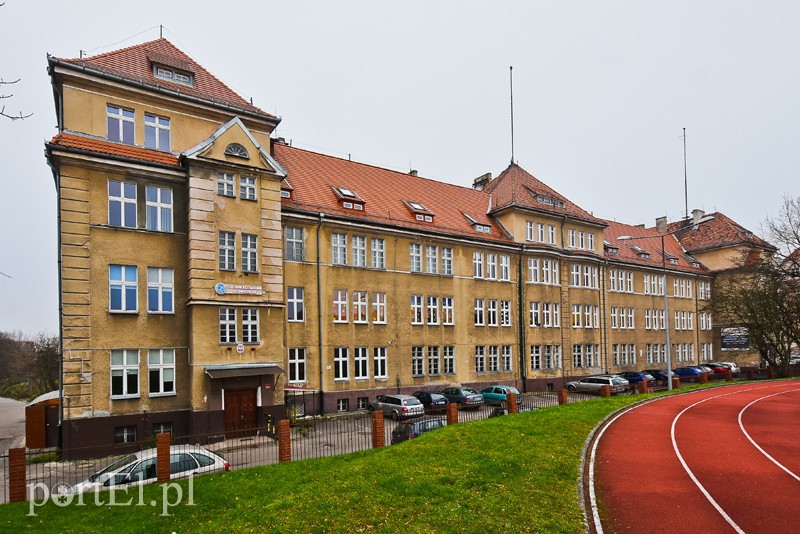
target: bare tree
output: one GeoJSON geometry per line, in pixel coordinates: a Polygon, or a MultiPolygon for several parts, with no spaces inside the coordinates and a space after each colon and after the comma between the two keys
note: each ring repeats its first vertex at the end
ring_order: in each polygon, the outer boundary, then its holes
{"type": "Polygon", "coordinates": [[[59,359],[59,341],[57,336],[50,335],[43,333],[39,333],[33,343],[33,359],[31,363],[31,371],[36,380],[36,393],[43,393],[58,389],[60,376],[59,359]]]}
{"type": "MultiPolygon", "coordinates": [[[[0,116],[8,118],[13,121],[25,119],[33,115],[31,113],[24,115],[21,110],[18,114],[11,114],[6,112],[6,107],[4,104],[0,109],[0,116]]],[[[2,86],[2,90],[0,90],[0,99],[5,99],[12,98],[14,94],[5,94],[6,90],[6,86],[14,85],[20,81],[20,79],[9,81],[0,78],[0,86],[2,86]]],[[[4,7],[5,2],[0,3],[0,7],[4,7]]]]}

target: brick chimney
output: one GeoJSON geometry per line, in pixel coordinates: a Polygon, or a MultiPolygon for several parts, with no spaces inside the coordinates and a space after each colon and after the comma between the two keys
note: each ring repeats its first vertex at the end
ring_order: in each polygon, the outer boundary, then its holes
{"type": "Polygon", "coordinates": [[[474,180],[473,185],[473,189],[480,191],[493,179],[491,173],[487,173],[480,176],[474,180]]]}
{"type": "Polygon", "coordinates": [[[415,169],[411,169],[408,174],[415,177],[418,176],[418,171],[415,169]]]}
{"type": "Polygon", "coordinates": [[[666,234],[668,230],[667,220],[667,216],[664,216],[656,218],[656,228],[658,232],[662,234],[666,234]]]}

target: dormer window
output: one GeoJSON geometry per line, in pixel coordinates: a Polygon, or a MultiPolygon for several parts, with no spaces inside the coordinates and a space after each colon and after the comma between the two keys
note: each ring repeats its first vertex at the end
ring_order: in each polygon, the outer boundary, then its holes
{"type": "Polygon", "coordinates": [[[422,204],[418,202],[412,201],[402,201],[406,206],[412,213],[417,221],[431,223],[434,221],[434,214],[427,208],[422,204]]]}
{"type": "Polygon", "coordinates": [[[534,198],[540,203],[560,208],[565,208],[566,206],[564,201],[551,197],[544,195],[538,194],[534,194],[534,198]]]}
{"type": "Polygon", "coordinates": [[[346,209],[350,209],[358,211],[363,211],[365,202],[356,192],[351,189],[342,187],[331,187],[339,200],[342,207],[346,209]]]}
{"type": "Polygon", "coordinates": [[[628,246],[638,254],[640,258],[645,259],[650,259],[650,254],[639,246],[629,244],[628,246]]]}
{"type": "Polygon", "coordinates": [[[249,159],[249,155],[246,149],[242,145],[235,143],[233,143],[228,145],[225,149],[224,154],[231,156],[245,159],[249,159]]]}
{"type": "Polygon", "coordinates": [[[613,245],[609,242],[604,240],[603,242],[604,248],[608,254],[614,255],[618,255],[619,250],[618,247],[617,247],[613,245]]]}
{"type": "Polygon", "coordinates": [[[669,263],[675,265],[677,265],[679,263],[677,259],[675,258],[669,258],[669,263]]]}
{"type": "Polygon", "coordinates": [[[281,186],[280,197],[290,199],[292,198],[293,189],[287,179],[282,179],[281,186]]]}
{"type": "Polygon", "coordinates": [[[166,80],[188,86],[193,86],[193,74],[189,72],[185,72],[163,65],[153,64],[153,74],[158,78],[166,80]]]}
{"type": "Polygon", "coordinates": [[[479,223],[474,219],[468,215],[462,212],[464,216],[469,222],[475,231],[481,233],[492,234],[492,228],[491,226],[479,223]]]}

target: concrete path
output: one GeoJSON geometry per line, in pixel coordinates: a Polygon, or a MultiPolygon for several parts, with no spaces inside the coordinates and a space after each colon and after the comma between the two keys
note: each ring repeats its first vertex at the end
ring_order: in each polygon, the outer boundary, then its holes
{"type": "Polygon", "coordinates": [[[20,401],[0,397],[0,455],[5,454],[9,448],[13,448],[19,446],[23,440],[25,435],[25,403],[20,401]]]}

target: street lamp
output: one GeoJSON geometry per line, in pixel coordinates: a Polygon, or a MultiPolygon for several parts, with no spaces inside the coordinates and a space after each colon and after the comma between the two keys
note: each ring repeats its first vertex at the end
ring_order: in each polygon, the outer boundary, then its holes
{"type": "MultiPolygon", "coordinates": [[[[672,391],[672,377],[671,354],[670,331],[670,323],[667,292],[667,272],[666,265],[665,236],[670,235],[674,232],[664,234],[660,234],[661,242],[662,270],[664,301],[666,339],[667,382],[667,389],[672,391]]],[[[616,238],[621,241],[644,239],[650,239],[655,236],[641,236],[635,237],[624,235],[616,238]]]]}

